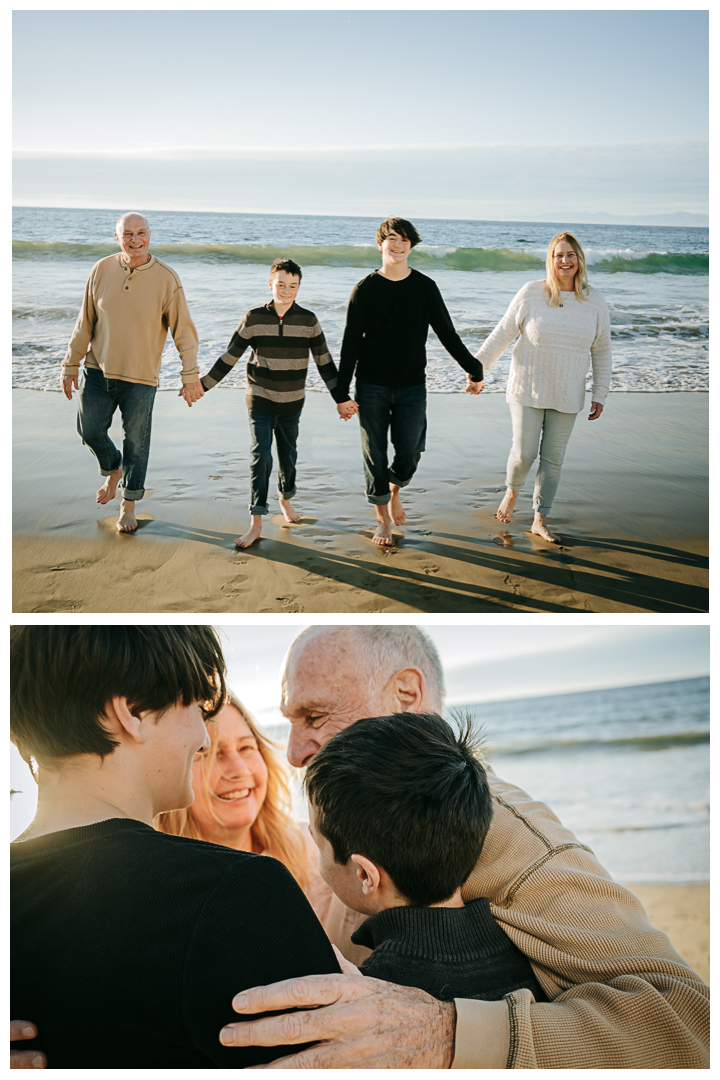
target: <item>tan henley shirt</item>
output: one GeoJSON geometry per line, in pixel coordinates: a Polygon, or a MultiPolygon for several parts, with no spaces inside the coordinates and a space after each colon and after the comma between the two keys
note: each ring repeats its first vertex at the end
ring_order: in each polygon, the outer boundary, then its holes
{"type": "Polygon", "coordinates": [[[106,378],[157,386],[163,350],[169,329],[182,361],[182,383],[187,384],[199,380],[197,332],[190,316],[180,279],[175,271],[153,256],[143,265],[130,270],[119,253],[99,260],[93,267],[85,289],[82,306],[62,366],[62,375],[76,375],[83,360],[86,366],[102,370],[106,378]]]}
{"type": "MultiPolygon", "coordinates": [[[[498,1048],[507,1068],[709,1068],[709,989],[673,948],[666,935],[652,927],[638,897],[614,881],[589,850],[561,823],[549,808],[487,770],[494,801],[494,817],[478,863],[462,890],[465,901],[488,896],[493,916],[528,958],[550,1002],[536,1003],[530,990],[519,990],[505,997],[507,1012],[498,1010],[499,1003],[465,999],[456,1002],[457,1020],[454,1068],[499,1067],[498,1048]]],[[[370,952],[350,943],[350,933],[365,920],[334,897],[325,926],[331,941],[354,963],[360,963],[370,952]]]]}

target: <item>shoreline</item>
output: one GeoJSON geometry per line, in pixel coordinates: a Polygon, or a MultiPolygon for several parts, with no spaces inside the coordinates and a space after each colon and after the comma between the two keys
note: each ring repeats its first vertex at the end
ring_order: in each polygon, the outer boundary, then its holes
{"type": "Polygon", "coordinates": [[[522,490],[512,524],[502,527],[493,516],[502,493],[511,432],[504,395],[428,394],[428,445],[415,478],[402,496],[409,516],[389,550],[371,544],[375,514],[364,498],[358,422],[340,422],[328,393],[309,392],[300,424],[297,505],[302,524],[288,527],[277,510],[264,520],[262,538],[247,551],[235,551],[232,541],[248,527],[249,436],[243,390],[228,389],[210,394],[190,409],[173,393],[156,397],[147,494],[136,508],[141,525],[135,536],[119,536],[114,527],[120,501],[96,508],[94,494],[100,484],[94,459],[75,433],[76,406],[59,395],[14,389],[14,603],[14,612],[292,612],[405,613],[428,612],[659,612],[702,613],[707,611],[707,394],[696,392],[612,394],[601,420],[588,424],[581,412],[569,445],[556,504],[549,522],[563,537],[559,549],[529,535],[531,482],[522,490]]]}

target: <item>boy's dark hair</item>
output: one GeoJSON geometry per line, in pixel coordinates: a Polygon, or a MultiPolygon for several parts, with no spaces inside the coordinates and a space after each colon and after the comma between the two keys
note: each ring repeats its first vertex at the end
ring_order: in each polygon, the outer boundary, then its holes
{"type": "Polygon", "coordinates": [[[463,720],[458,737],[442,717],[436,714],[397,713],[389,716],[360,720],[325,743],[306,768],[305,789],[314,810],[315,826],[332,845],[335,861],[344,865],[352,854],[360,854],[381,866],[390,876],[397,890],[414,906],[427,906],[447,900],[466,880],[476,864],[492,817],[492,800],[484,768],[478,758],[479,740],[474,736],[469,716],[463,720]]]}
{"type": "Polygon", "coordinates": [[[98,754],[101,758],[112,753],[117,743],[104,728],[105,707],[113,696],[126,696],[133,711],[150,710],[161,713],[178,702],[185,706],[201,701],[207,718],[216,714],[226,699],[224,656],[218,634],[211,626],[57,626],[11,626],[11,738],[26,761],[33,757],[41,762],[76,754],[98,754]]]}
{"type": "Polygon", "coordinates": [[[422,239],[412,223],[404,219],[397,217],[393,217],[383,222],[376,231],[376,242],[380,244],[389,236],[390,232],[395,232],[411,243],[412,248],[420,243],[422,239]]]}
{"type": "Polygon", "coordinates": [[[275,273],[282,271],[292,275],[298,276],[300,281],[302,278],[302,271],[299,265],[291,259],[281,257],[274,260],[271,266],[269,274],[271,276],[275,273]]]}

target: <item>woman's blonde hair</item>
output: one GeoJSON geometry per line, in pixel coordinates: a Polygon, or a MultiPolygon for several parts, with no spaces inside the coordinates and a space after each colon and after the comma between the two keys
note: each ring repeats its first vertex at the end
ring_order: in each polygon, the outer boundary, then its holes
{"type": "MultiPolygon", "coordinates": [[[[233,706],[245,721],[257,742],[259,751],[266,765],[268,774],[266,796],[257,818],[251,827],[252,850],[276,858],[288,868],[305,892],[309,883],[306,848],[301,829],[290,816],[291,799],[288,771],[278,754],[279,746],[260,731],[238,698],[230,691],[225,704],[233,706]]],[[[163,832],[202,840],[206,839],[191,807],[164,813],[155,818],[155,827],[163,832]]],[[[203,760],[204,767],[203,778],[209,792],[209,772],[217,753],[219,727],[211,719],[208,723],[212,746],[203,760]]]]}
{"type": "Polygon", "coordinates": [[[548,306],[555,307],[560,306],[560,284],[555,275],[554,262],[553,256],[555,247],[559,242],[565,241],[571,245],[578,258],[578,268],[574,280],[574,290],[577,300],[582,302],[588,299],[589,289],[587,277],[585,256],[581,245],[575,236],[566,230],[555,235],[549,243],[546,259],[546,286],[545,290],[548,295],[548,306]]]}

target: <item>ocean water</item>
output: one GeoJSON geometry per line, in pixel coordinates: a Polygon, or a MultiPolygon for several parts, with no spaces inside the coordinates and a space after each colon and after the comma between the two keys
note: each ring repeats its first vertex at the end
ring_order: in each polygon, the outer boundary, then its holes
{"type": "MultiPolygon", "coordinates": [[[[225,350],[231,335],[246,310],[268,300],[267,269],[276,256],[293,257],[304,269],[299,303],[317,312],[333,354],[338,357],[348,297],[355,283],[380,265],[374,235],[378,222],[375,218],[173,212],[151,212],[152,251],[179,272],[200,339],[200,367],[203,374],[225,350]]],[[[611,312],[614,365],[613,390],[634,392],[705,391],[708,385],[708,230],[703,228],[597,225],[577,225],[574,230],[585,247],[591,284],[603,292],[611,312]]],[[[89,271],[96,260],[117,250],[113,235],[117,211],[15,208],[13,212],[13,387],[59,391],[59,366],[76,319],[89,271]]],[[[546,224],[414,219],[423,241],[410,256],[410,264],[436,279],[459,332],[472,352],[476,351],[504,313],[512,297],[527,280],[544,278],[544,256],[551,235],[572,223],[546,224]]],[[[431,333],[428,344],[428,388],[436,392],[463,392],[466,376],[431,333]]],[[[179,360],[170,340],[164,355],[159,388],[171,391],[179,385],[179,360]]],[[[486,392],[504,392],[511,353],[510,348],[486,377],[486,392]]],[[[218,389],[244,386],[244,364],[240,362],[218,389]]],[[[311,363],[308,386],[319,391],[323,384],[311,363]]]]}
{"type": "MultiPolygon", "coordinates": [[[[696,679],[464,706],[447,712],[448,718],[469,712],[483,731],[486,755],[498,776],[521,787],[534,798],[547,803],[562,822],[591,850],[617,881],[639,883],[689,883],[709,881],[709,678],[696,679]]],[[[288,725],[275,723],[264,728],[281,743],[286,743],[288,725]]],[[[298,817],[306,814],[299,787],[294,789],[298,817]]]]}

